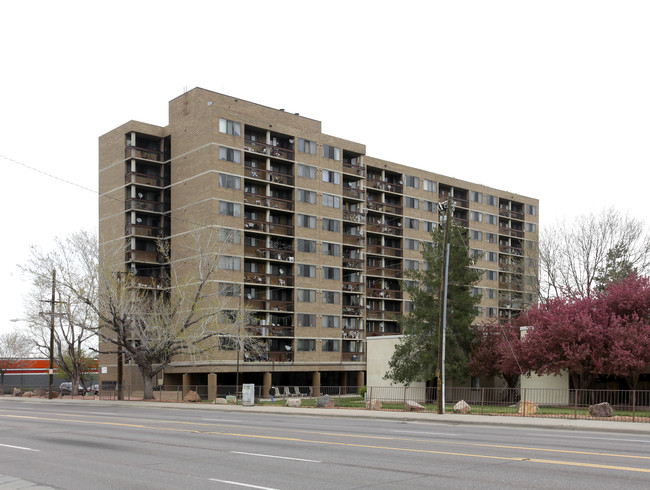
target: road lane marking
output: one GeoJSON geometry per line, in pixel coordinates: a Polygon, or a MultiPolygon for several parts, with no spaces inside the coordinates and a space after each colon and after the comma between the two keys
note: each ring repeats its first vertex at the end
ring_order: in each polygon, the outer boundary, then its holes
{"type": "Polygon", "coordinates": [[[233,454],[247,455],[254,456],[270,458],[289,460],[296,461],[306,462],[321,463],[321,461],[300,458],[288,457],[273,455],[254,453],[234,451],[229,451],[233,454]]]}
{"type": "MultiPolygon", "coordinates": [[[[338,446],[419,453],[445,455],[518,462],[529,462],[615,470],[650,473],[650,469],[633,467],[605,465],[601,464],[527,458],[464,453],[411,448],[405,448],[386,446],[380,446],[352,443],[314,440],[286,437],[211,431],[200,432],[192,429],[188,429],[152,426],[137,424],[80,420],[73,421],[79,423],[147,429],[176,432],[218,435],[254,439],[277,440],[310,444],[338,446]]],[[[460,445],[468,445],[491,448],[522,449],[541,451],[626,458],[634,458],[648,460],[650,457],[618,454],[602,453],[534,448],[527,448],[523,447],[465,443],[460,445]]],[[[61,419],[20,415],[4,415],[10,418],[45,420],[61,422],[61,419]]],[[[414,442],[424,442],[449,443],[445,441],[419,441],[414,442]]],[[[410,443],[415,440],[407,439],[410,443]]]]}
{"type": "Polygon", "coordinates": [[[29,448],[25,447],[10,445],[4,444],[0,444],[1,447],[5,447],[15,449],[30,451],[36,452],[40,452],[40,450],[36,449],[29,448]]]}
{"type": "Polygon", "coordinates": [[[454,437],[458,436],[457,434],[447,433],[430,432],[416,431],[391,430],[391,432],[409,434],[427,435],[442,436],[450,436],[454,437]]]}
{"type": "Polygon", "coordinates": [[[210,478],[209,481],[219,482],[220,483],[224,483],[232,485],[263,490],[278,490],[271,487],[266,487],[254,485],[231,481],[223,480],[212,478],[210,478]]]}

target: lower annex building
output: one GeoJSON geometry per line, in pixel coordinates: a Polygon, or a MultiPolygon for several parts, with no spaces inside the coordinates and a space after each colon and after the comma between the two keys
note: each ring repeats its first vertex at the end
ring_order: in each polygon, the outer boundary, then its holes
{"type": "MultiPolygon", "coordinates": [[[[218,290],[233,310],[242,304],[253,312],[246,330],[264,346],[262,355],[241,354],[241,364],[231,347],[212,352],[211,359],[198,362],[176,362],[166,368],[157,383],[168,385],[234,386],[238,369],[240,382],[269,386],[362,386],[365,382],[365,338],[399,333],[398,316],[408,313],[411,304],[399,285],[405,271],[422,267],[420,248],[439,221],[437,203],[452,196],[456,204],[454,220],[468,229],[471,253],[482,255],[475,267],[484,270],[475,294],[483,294],[476,321],[492,316],[511,316],[534,300],[526,285],[537,282],[536,250],[539,200],[368,156],[364,145],[322,133],[320,121],[195,87],[169,103],[169,124],[163,127],[131,120],[99,138],[99,243],[126,242],[124,270],[136,275],[139,288],[156,288],[166,269],[157,252],[157,240],[166,240],[175,257],[179,253],[177,239],[189,231],[190,224],[218,228],[227,242],[218,290]]],[[[100,382],[116,381],[116,355],[100,353],[100,382]]],[[[139,373],[127,373],[124,382],[138,384],[139,373]]]]}

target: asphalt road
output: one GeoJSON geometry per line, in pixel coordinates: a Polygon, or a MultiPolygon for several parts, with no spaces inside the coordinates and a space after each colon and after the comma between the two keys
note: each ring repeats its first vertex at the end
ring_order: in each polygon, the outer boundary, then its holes
{"type": "Polygon", "coordinates": [[[650,487],[650,435],[625,432],[579,431],[510,426],[475,425],[338,417],[253,413],[216,410],[194,410],[180,406],[166,407],[133,406],[105,403],[33,403],[3,399],[0,405],[0,476],[0,488],[17,488],[28,483],[62,489],[234,489],[238,488],[299,489],[367,488],[380,489],[455,488],[553,488],[591,489],[615,486],[626,489],[650,487]]]}

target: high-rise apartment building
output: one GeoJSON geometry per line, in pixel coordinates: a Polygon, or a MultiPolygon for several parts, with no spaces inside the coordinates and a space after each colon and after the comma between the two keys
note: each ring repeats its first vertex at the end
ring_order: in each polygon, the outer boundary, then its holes
{"type": "MultiPolygon", "coordinates": [[[[510,316],[534,299],[527,286],[535,283],[538,200],[368,156],[364,145],[321,133],[320,121],[197,88],[169,102],[169,125],[164,127],[131,121],[100,137],[100,242],[126,241],[124,270],[136,275],[141,288],[156,288],[166,271],[157,252],[157,240],[167,240],[175,259],[182,256],[176,241],[193,226],[218,228],[227,244],[218,290],[236,310],[238,302],[254,312],[246,330],[264,346],[264,353],[253,358],[243,353],[240,367],[231,349],[213,351],[212,359],[194,363],[182,362],[169,366],[164,373],[165,384],[209,385],[208,376],[217,373],[219,385],[234,385],[236,368],[242,381],[263,385],[363,385],[366,337],[399,333],[398,316],[408,313],[411,304],[399,285],[406,271],[423,267],[420,249],[439,220],[437,203],[452,196],[455,202],[454,219],[468,229],[471,253],[481,257],[475,266],[485,271],[475,293],[483,295],[476,321],[492,316],[510,316]]],[[[102,380],[115,380],[115,355],[101,355],[102,380]]]]}

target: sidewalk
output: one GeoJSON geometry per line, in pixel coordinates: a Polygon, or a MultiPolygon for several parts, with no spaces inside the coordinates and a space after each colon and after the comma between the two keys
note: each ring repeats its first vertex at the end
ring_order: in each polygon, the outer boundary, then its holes
{"type": "Polygon", "coordinates": [[[39,398],[0,397],[0,408],[3,401],[15,401],[27,403],[50,404],[92,404],[104,406],[123,406],[156,409],[185,409],[228,412],[241,412],[279,415],[339,417],[431,423],[450,425],[468,424],[510,427],[537,428],[646,434],[650,435],[650,423],[594,420],[486,415],[464,415],[449,413],[441,415],[433,413],[375,411],[360,409],[351,409],[297,408],[283,406],[279,403],[275,405],[246,406],[238,405],[219,405],[204,403],[173,403],[153,401],[128,401],[60,398],[51,400],[39,398]]]}

